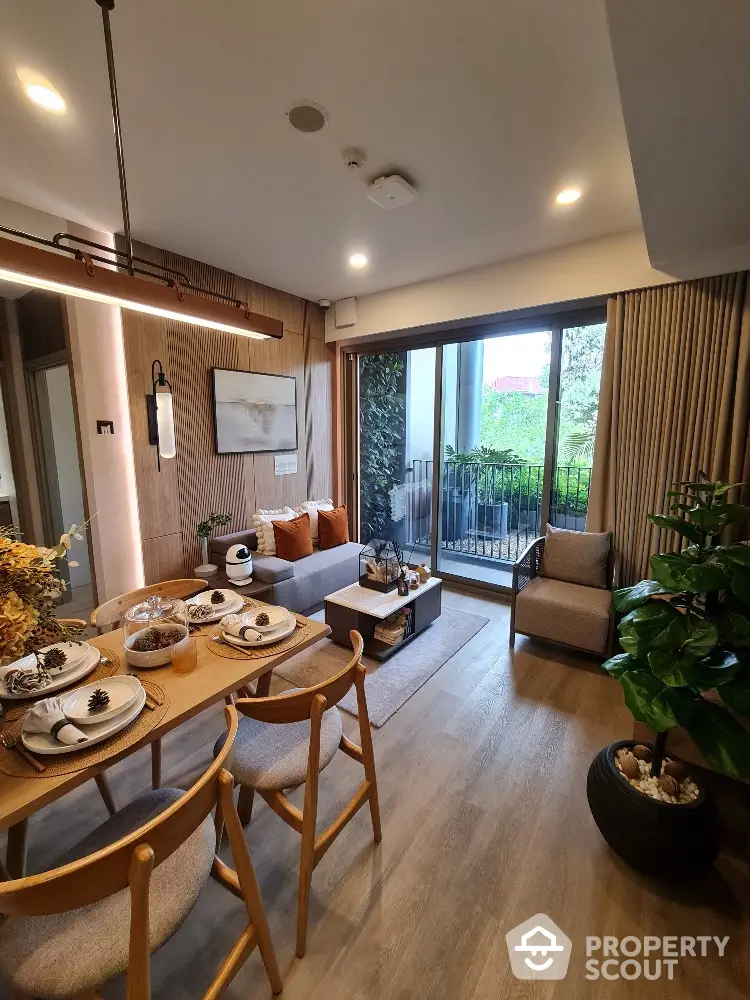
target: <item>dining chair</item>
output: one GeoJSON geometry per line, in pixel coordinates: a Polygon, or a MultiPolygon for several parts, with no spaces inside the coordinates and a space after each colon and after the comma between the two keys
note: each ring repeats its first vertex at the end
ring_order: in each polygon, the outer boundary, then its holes
{"type": "MultiPolygon", "coordinates": [[[[90,617],[90,623],[100,634],[117,628],[126,611],[152,596],[165,596],[183,598],[191,596],[207,588],[208,581],[198,578],[190,578],[165,581],[125,593],[113,598],[94,609],[90,617]]],[[[155,789],[161,786],[161,740],[154,740],[151,744],[152,774],[152,787],[155,789]]]]}
{"type": "MultiPolygon", "coordinates": [[[[276,697],[240,699],[234,705],[241,714],[235,746],[229,766],[240,789],[238,812],[240,822],[246,825],[251,819],[254,794],[257,790],[274,812],[301,836],[296,948],[298,958],[305,954],[312,873],[334,840],[365,802],[369,803],[375,843],[381,842],[381,827],[372,737],[365,694],[365,669],[361,662],[363,639],[357,631],[350,631],[354,655],[344,670],[322,683],[306,689],[293,689],[276,697]],[[341,813],[320,836],[316,837],[319,773],[330,763],[338,748],[364,766],[365,780],[341,813]],[[351,742],[343,733],[341,716],[336,706],[354,684],[356,691],[361,747],[351,742]],[[283,792],[305,784],[303,811],[292,804],[283,792]]],[[[222,736],[215,747],[215,754],[223,753],[222,736]]]]}
{"type": "Polygon", "coordinates": [[[224,765],[237,735],[238,717],[234,707],[226,707],[227,734],[221,753],[189,791],[166,788],[151,791],[134,801],[75,846],[52,871],[0,884],[0,912],[9,915],[0,928],[0,970],[10,985],[13,1000],[56,997],[97,1000],[100,986],[126,971],[127,1000],[151,1000],[150,956],[180,927],[196,903],[210,876],[245,903],[248,921],[203,999],[214,998],[230,983],[257,944],[273,993],[282,992],[282,982],[253,865],[234,803],[233,780],[224,765]],[[215,821],[210,815],[214,807],[222,814],[235,870],[216,857],[215,821]]]}

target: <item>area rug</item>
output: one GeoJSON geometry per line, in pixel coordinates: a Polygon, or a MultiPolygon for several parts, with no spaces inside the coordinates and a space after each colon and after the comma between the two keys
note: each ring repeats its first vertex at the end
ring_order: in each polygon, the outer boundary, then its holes
{"type": "MultiPolygon", "coordinates": [[[[488,618],[444,607],[439,618],[420,635],[384,662],[364,656],[363,661],[367,671],[366,690],[369,717],[372,725],[379,729],[408,701],[425,682],[488,623],[488,618]]],[[[298,654],[275,669],[274,674],[299,687],[311,687],[340,672],[350,660],[352,652],[328,640],[323,641],[298,654]]],[[[340,703],[340,707],[352,715],[357,716],[356,692],[353,687],[340,703]]]]}

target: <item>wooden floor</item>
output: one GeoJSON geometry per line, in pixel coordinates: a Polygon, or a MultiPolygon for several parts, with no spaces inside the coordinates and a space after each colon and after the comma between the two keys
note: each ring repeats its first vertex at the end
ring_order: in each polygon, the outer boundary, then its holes
{"type": "MultiPolygon", "coordinates": [[[[314,872],[308,952],[303,961],[293,958],[299,839],[260,800],[247,832],[284,978],[286,1000],[408,1000],[496,1000],[500,998],[745,997],[750,987],[750,884],[747,867],[747,825],[741,855],[724,855],[706,881],[674,890],[656,886],[628,870],[609,852],[589,816],[585,792],[586,768],[602,745],[632,733],[632,720],[623,705],[619,685],[601,673],[596,662],[519,638],[512,657],[507,648],[508,606],[502,603],[448,591],[444,604],[492,617],[490,623],[460,651],[374,736],[383,823],[383,844],[374,848],[367,809],[358,814],[314,872]],[[674,982],[585,981],[584,937],[610,935],[730,935],[726,958],[682,958],[674,982]],[[511,976],[504,934],[537,912],[547,912],[573,940],[574,951],[566,981],[522,984],[511,976]]],[[[244,920],[238,902],[210,883],[188,921],[153,959],[154,996],[178,1000],[200,997],[244,920]]],[[[41,871],[66,847],[104,818],[104,808],[92,782],[31,820],[30,866],[41,871]]],[[[211,747],[222,726],[219,710],[205,714],[165,740],[164,774],[168,782],[185,786],[211,760],[211,747]]],[[[353,761],[339,753],[321,780],[321,826],[350,795],[361,774],[353,761]]],[[[141,791],[149,780],[149,757],[143,751],[109,774],[120,801],[141,791]]],[[[225,995],[240,1000],[271,997],[256,951],[225,995]]],[[[121,980],[103,989],[105,1000],[125,996],[121,980]]],[[[731,785],[744,805],[747,824],[746,788],[731,785]]],[[[346,716],[345,728],[355,731],[354,720],[346,716]]],[[[107,947],[94,937],[91,947],[107,947]]]]}

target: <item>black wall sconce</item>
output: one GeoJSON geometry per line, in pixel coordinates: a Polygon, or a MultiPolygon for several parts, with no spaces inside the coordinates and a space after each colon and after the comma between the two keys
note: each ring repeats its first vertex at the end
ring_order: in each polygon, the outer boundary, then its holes
{"type": "Polygon", "coordinates": [[[148,417],[149,444],[157,446],[157,468],[161,471],[161,459],[170,459],[176,457],[176,447],[174,426],[172,392],[171,385],[165,375],[162,363],[157,359],[152,364],[152,393],[146,396],[148,417]]]}

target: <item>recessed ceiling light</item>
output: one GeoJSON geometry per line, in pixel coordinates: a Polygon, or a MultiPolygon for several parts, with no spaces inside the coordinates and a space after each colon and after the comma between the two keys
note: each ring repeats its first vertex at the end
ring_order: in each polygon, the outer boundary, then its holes
{"type": "Polygon", "coordinates": [[[568,205],[577,202],[581,197],[582,193],[580,189],[576,187],[562,189],[556,196],[556,203],[559,205],[568,205]]]}
{"type": "Polygon", "coordinates": [[[297,130],[304,133],[314,133],[319,131],[326,125],[328,118],[326,110],[321,106],[313,102],[309,101],[294,106],[286,113],[290,124],[297,130]]]}
{"type": "Polygon", "coordinates": [[[358,270],[366,268],[369,262],[367,256],[361,252],[350,254],[349,260],[349,264],[351,268],[358,270]]]}
{"type": "Polygon", "coordinates": [[[19,68],[17,72],[17,76],[26,94],[33,102],[47,110],[55,112],[63,112],[66,108],[66,102],[62,96],[47,79],[36,72],[26,68],[19,68]]]}

